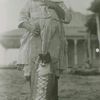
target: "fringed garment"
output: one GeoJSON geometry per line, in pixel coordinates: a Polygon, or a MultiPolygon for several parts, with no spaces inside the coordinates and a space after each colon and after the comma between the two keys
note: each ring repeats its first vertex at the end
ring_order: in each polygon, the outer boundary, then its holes
{"type": "Polygon", "coordinates": [[[57,97],[58,92],[57,94],[58,89],[58,85],[56,84],[58,84],[56,76],[51,72],[51,68],[49,67],[52,67],[48,64],[46,65],[44,66],[46,67],[42,67],[42,65],[39,65],[39,66],[36,72],[35,77],[35,82],[34,86],[33,90],[34,88],[33,93],[33,100],[57,100],[58,96],[57,97]]]}
{"type": "Polygon", "coordinates": [[[37,85],[36,89],[37,87],[36,96],[35,100],[47,100],[47,96],[48,92],[47,89],[49,77],[50,76],[47,75],[43,76],[38,76],[37,85]]]}

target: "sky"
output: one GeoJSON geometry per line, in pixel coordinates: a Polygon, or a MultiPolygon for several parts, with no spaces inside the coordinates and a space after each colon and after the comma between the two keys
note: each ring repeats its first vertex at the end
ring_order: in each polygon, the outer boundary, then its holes
{"type": "MultiPolygon", "coordinates": [[[[87,10],[90,6],[92,1],[95,1],[93,0],[66,0],[64,1],[69,2],[69,4],[73,10],[80,12],[84,14],[88,14],[90,12],[87,10]]],[[[66,2],[66,4],[67,4],[67,3],[66,2]]]]}
{"type": "MultiPolygon", "coordinates": [[[[4,32],[12,30],[17,28],[19,16],[19,13],[21,9],[23,6],[25,0],[0,0],[0,34],[4,33],[4,32]]],[[[70,7],[75,11],[80,12],[84,14],[88,14],[89,12],[88,13],[87,9],[90,5],[93,0],[65,0],[65,2],[68,6],[72,6],[70,7]]]]}

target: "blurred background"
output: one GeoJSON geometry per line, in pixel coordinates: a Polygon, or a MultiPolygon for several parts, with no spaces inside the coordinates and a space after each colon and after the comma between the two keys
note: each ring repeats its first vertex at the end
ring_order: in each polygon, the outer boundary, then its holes
{"type": "MultiPolygon", "coordinates": [[[[67,52],[68,50],[68,56],[67,54],[68,59],[65,72],[61,77],[59,81],[59,100],[100,100],[100,37],[98,33],[100,33],[100,27],[96,27],[100,25],[100,16],[96,16],[98,12],[99,13],[100,15],[100,10],[98,11],[98,7],[100,9],[100,0],[63,0],[69,9],[71,6],[72,12],[72,20],[70,24],[69,25],[65,25],[65,30],[66,40],[68,43],[68,47],[67,52]],[[99,17],[97,22],[96,19],[97,17],[99,17]],[[91,8],[91,10],[87,9],[91,8]]],[[[18,24],[20,10],[21,10],[27,0],[0,0],[0,100],[30,100],[26,97],[29,93],[29,84],[27,85],[23,76],[23,71],[20,71],[16,70],[16,65],[18,58],[19,55],[20,41],[21,36],[24,34],[25,30],[17,28],[18,24]],[[8,69],[6,70],[3,69],[8,69]]]]}
{"type": "MultiPolygon", "coordinates": [[[[0,36],[1,40],[0,45],[0,64],[8,64],[13,62],[17,62],[16,61],[18,54],[18,48],[12,48],[10,47],[15,45],[11,43],[7,44],[9,42],[11,42],[9,39],[8,42],[6,41],[2,41],[6,38],[8,39],[7,37],[4,36],[8,36],[11,40],[14,37],[16,38],[16,43],[17,41],[17,40],[20,41],[17,38],[17,37],[23,33],[22,31],[18,31],[16,30],[17,28],[19,17],[20,10],[21,10],[26,1],[27,0],[0,0],[0,36]],[[11,37],[12,35],[13,37],[11,37]],[[9,58],[10,56],[10,60],[9,58]],[[9,45],[10,44],[12,45],[9,45]]],[[[91,12],[86,9],[92,4],[90,3],[94,0],[86,0],[88,1],[82,0],[64,0],[65,4],[69,7],[71,7],[73,11],[78,12],[82,13],[81,14],[87,15],[91,12]]],[[[17,43],[16,44],[18,47],[17,43]]]]}

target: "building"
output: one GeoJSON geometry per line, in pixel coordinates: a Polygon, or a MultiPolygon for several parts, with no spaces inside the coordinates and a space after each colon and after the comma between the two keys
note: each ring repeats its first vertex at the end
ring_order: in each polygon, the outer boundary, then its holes
{"type": "Polygon", "coordinates": [[[13,30],[2,34],[1,33],[0,40],[0,65],[7,65],[16,63],[16,62],[18,58],[18,56],[20,44],[19,40],[20,42],[20,38],[23,32],[22,30],[13,30]]]}
{"type": "Polygon", "coordinates": [[[98,66],[100,65],[99,61],[100,63],[99,59],[100,60],[99,48],[99,44],[97,36],[93,35],[91,35],[87,32],[87,28],[85,26],[87,19],[87,17],[86,16],[81,14],[82,13],[74,12],[73,13],[73,18],[69,26],[68,24],[68,27],[66,26],[65,25],[66,29],[65,27],[66,31],[66,39],[68,42],[68,65],[69,67],[78,66],[83,64],[87,62],[88,61],[94,66],[98,66]]]}
{"type": "MultiPolygon", "coordinates": [[[[99,59],[100,61],[99,52],[99,45],[98,40],[96,36],[90,36],[88,32],[87,34],[87,28],[85,27],[86,19],[87,21],[86,16],[82,15],[82,14],[77,12],[73,12],[73,17],[71,23],[69,25],[65,25],[65,28],[66,40],[68,43],[68,51],[67,49],[68,55],[68,65],[65,65],[70,67],[77,66],[83,64],[89,60],[92,64],[99,65],[99,59]]],[[[21,35],[26,31],[22,29],[17,29],[12,31],[11,31],[3,34],[0,39],[1,44],[9,51],[9,50],[13,50],[10,52],[14,55],[12,57],[13,61],[12,62],[16,60],[17,60],[18,52],[20,45],[20,41],[19,43],[21,35]]],[[[9,58],[11,54],[7,54],[9,55],[7,59],[9,58]]]]}
{"type": "Polygon", "coordinates": [[[5,57],[6,51],[5,47],[1,44],[0,45],[0,64],[3,65],[5,64],[6,60],[6,55],[5,57]]]}

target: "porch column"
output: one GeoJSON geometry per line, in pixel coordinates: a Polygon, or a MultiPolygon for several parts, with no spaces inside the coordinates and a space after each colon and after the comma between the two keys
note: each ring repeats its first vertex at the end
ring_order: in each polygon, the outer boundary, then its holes
{"type": "Polygon", "coordinates": [[[94,44],[93,49],[93,59],[96,59],[96,49],[94,44]]]}
{"type": "Polygon", "coordinates": [[[78,60],[77,51],[77,39],[74,39],[74,65],[77,65],[78,64],[78,60]]]}
{"type": "Polygon", "coordinates": [[[88,58],[90,64],[91,62],[91,44],[90,33],[88,33],[88,58]]]}
{"type": "Polygon", "coordinates": [[[85,39],[84,42],[84,61],[88,60],[87,59],[87,47],[86,44],[87,46],[87,41],[85,39]]]}

